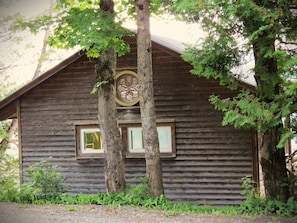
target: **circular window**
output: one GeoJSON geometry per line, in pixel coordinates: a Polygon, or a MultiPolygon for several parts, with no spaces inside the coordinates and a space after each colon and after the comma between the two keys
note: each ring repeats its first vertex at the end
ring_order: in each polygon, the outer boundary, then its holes
{"type": "Polygon", "coordinates": [[[116,99],[117,103],[123,106],[132,106],[139,102],[139,85],[138,76],[135,72],[131,71],[122,71],[116,75],[116,99]]]}

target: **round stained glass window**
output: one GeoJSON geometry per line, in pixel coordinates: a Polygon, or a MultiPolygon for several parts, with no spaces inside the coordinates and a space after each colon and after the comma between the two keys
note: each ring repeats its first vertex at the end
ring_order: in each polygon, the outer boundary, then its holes
{"type": "Polygon", "coordinates": [[[139,102],[139,83],[138,76],[135,72],[131,71],[123,71],[119,73],[118,73],[116,77],[116,99],[117,103],[123,106],[132,106],[139,102]]]}

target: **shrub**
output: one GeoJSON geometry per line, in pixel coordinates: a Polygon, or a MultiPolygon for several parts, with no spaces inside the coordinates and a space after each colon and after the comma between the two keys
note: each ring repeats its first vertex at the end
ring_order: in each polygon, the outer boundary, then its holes
{"type": "Polygon", "coordinates": [[[65,192],[65,188],[63,184],[66,178],[59,172],[60,167],[57,165],[52,165],[46,158],[38,163],[34,164],[28,168],[28,177],[27,180],[29,181],[22,186],[22,190],[23,196],[29,196],[28,200],[32,199],[44,197],[54,197],[59,195],[65,192]]]}
{"type": "Polygon", "coordinates": [[[243,177],[242,189],[243,189],[241,194],[245,196],[246,198],[246,200],[242,202],[239,208],[242,213],[246,213],[251,214],[251,213],[258,214],[266,214],[265,206],[265,202],[264,198],[261,198],[260,194],[257,188],[254,187],[255,182],[250,178],[248,177],[244,178],[243,177]]]}
{"type": "Polygon", "coordinates": [[[12,156],[6,155],[3,153],[1,153],[0,158],[0,200],[5,201],[9,201],[14,199],[17,195],[19,191],[19,166],[18,159],[17,159],[12,156]]]}
{"type": "Polygon", "coordinates": [[[293,198],[295,197],[290,197],[287,202],[283,202],[278,200],[265,198],[261,197],[259,192],[258,189],[253,186],[255,182],[249,178],[244,178],[242,185],[243,190],[242,194],[246,196],[246,200],[242,202],[239,208],[240,212],[246,214],[259,214],[261,215],[266,214],[275,214],[288,217],[296,216],[297,214],[297,201],[293,198]]]}

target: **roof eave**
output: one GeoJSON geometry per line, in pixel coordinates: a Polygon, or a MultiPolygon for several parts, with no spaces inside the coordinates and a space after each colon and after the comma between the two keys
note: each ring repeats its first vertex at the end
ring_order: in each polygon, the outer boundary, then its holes
{"type": "Polygon", "coordinates": [[[11,118],[15,118],[16,114],[17,105],[16,101],[24,94],[33,88],[37,86],[55,74],[68,66],[72,63],[80,58],[86,54],[82,51],[78,51],[68,58],[52,68],[37,78],[33,80],[1,101],[0,102],[0,121],[3,120],[11,118]]]}

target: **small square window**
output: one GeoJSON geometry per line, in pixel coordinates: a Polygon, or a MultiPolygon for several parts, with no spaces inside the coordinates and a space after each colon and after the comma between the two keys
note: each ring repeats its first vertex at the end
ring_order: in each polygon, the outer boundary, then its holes
{"type": "Polygon", "coordinates": [[[80,144],[81,152],[84,153],[100,153],[104,152],[103,150],[101,137],[101,133],[99,129],[99,128],[87,128],[83,129],[80,129],[80,144]]]}
{"type": "MultiPolygon", "coordinates": [[[[174,157],[175,155],[174,131],[174,125],[161,125],[157,126],[158,137],[159,141],[160,153],[161,157],[174,157]]],[[[135,157],[144,156],[145,152],[144,147],[144,142],[142,130],[142,127],[138,126],[132,127],[127,126],[127,138],[128,136],[127,145],[128,149],[127,150],[127,156],[130,157],[135,157]]]]}
{"type": "Polygon", "coordinates": [[[99,128],[95,126],[76,126],[76,131],[77,151],[77,157],[80,158],[92,158],[98,156],[103,156],[104,152],[103,145],[102,147],[102,142],[101,133],[99,128]]]}

